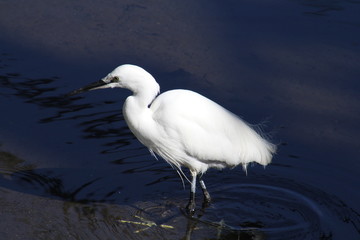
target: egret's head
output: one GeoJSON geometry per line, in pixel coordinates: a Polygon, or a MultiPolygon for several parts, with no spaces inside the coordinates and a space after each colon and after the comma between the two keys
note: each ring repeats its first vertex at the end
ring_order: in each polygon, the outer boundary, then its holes
{"type": "Polygon", "coordinates": [[[119,66],[115,69],[105,77],[99,81],[88,85],[72,92],[68,95],[73,95],[92,90],[107,88],[116,88],[116,87],[129,89],[135,93],[142,91],[150,91],[148,90],[159,92],[159,86],[151,74],[150,74],[142,68],[134,65],[127,64],[119,66]]]}

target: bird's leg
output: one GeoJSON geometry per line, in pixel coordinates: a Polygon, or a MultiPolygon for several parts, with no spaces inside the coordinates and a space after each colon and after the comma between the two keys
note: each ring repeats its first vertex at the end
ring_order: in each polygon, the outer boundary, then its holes
{"type": "Polygon", "coordinates": [[[206,188],[204,181],[202,180],[203,179],[199,180],[200,185],[202,189],[204,197],[204,203],[209,203],[211,202],[211,198],[209,193],[206,188]]]}
{"type": "Polygon", "coordinates": [[[197,173],[193,171],[190,171],[192,176],[191,187],[190,193],[190,197],[188,205],[187,204],[186,209],[188,213],[188,214],[193,215],[195,211],[195,205],[196,207],[195,199],[196,185],[197,173]]]}

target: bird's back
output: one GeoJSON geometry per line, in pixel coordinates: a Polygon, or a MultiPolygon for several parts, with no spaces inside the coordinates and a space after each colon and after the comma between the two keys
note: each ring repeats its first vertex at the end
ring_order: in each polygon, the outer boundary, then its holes
{"type": "MultiPolygon", "coordinates": [[[[167,160],[174,161],[183,161],[177,165],[188,165],[185,161],[192,161],[196,160],[200,162],[202,166],[215,167],[219,168],[235,166],[241,164],[245,167],[251,162],[256,162],[263,165],[270,163],[272,156],[276,149],[274,145],[270,143],[237,116],[233,114],[216,103],[194,92],[187,90],[172,90],[159,95],[150,106],[153,113],[153,117],[161,133],[162,139],[167,139],[167,144],[161,144],[155,151],[167,160]]],[[[199,169],[197,171],[206,171],[207,167],[199,169]]]]}

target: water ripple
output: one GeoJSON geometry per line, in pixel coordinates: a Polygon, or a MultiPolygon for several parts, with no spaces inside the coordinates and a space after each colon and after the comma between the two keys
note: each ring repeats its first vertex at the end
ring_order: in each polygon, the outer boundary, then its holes
{"type": "Polygon", "coordinates": [[[205,214],[199,218],[202,222],[219,227],[220,222],[223,228],[231,231],[240,232],[260,232],[272,239],[333,239],[333,236],[341,233],[346,228],[352,228],[352,231],[360,233],[360,215],[354,210],[350,208],[341,200],[336,197],[310,186],[302,185],[289,182],[285,184],[281,182],[276,185],[269,185],[262,183],[227,184],[223,186],[217,186],[214,192],[212,191],[214,197],[214,203],[207,209],[205,214]]]}

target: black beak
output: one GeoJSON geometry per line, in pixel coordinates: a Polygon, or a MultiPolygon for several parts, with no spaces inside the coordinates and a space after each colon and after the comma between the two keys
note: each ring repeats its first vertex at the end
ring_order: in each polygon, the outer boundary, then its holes
{"type": "Polygon", "coordinates": [[[71,96],[85,92],[92,90],[98,89],[103,87],[104,86],[108,84],[102,80],[100,80],[100,81],[92,83],[79,89],[73,91],[67,94],[67,96],[71,96]]]}

